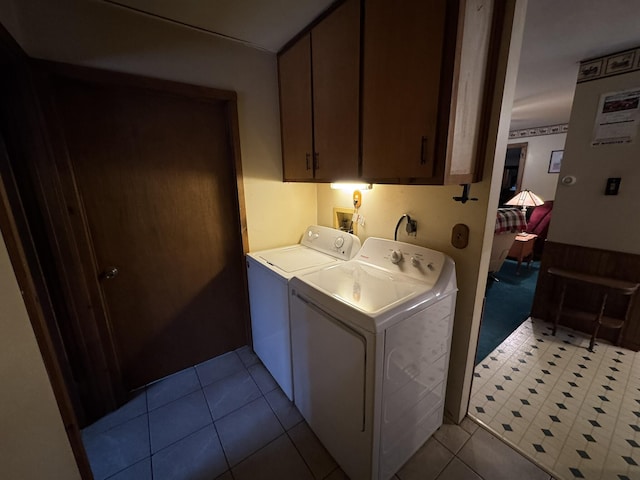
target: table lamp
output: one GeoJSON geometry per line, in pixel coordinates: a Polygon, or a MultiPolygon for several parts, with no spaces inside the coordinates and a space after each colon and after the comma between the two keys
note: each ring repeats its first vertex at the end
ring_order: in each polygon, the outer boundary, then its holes
{"type": "Polygon", "coordinates": [[[506,205],[514,206],[518,206],[522,207],[522,211],[526,216],[527,207],[534,206],[538,206],[543,204],[544,202],[541,198],[529,190],[526,189],[521,191],[508,201],[507,200],[506,205]]]}

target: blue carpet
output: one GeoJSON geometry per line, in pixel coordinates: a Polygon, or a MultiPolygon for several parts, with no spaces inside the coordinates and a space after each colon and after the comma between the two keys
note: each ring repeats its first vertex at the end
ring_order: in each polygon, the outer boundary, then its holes
{"type": "Polygon", "coordinates": [[[475,362],[476,365],[485,358],[513,332],[525,320],[529,318],[539,270],[540,262],[532,262],[530,269],[523,263],[520,269],[520,275],[516,275],[517,261],[506,259],[496,277],[500,280],[499,282],[489,279],[487,284],[484,316],[482,322],[475,362]]]}

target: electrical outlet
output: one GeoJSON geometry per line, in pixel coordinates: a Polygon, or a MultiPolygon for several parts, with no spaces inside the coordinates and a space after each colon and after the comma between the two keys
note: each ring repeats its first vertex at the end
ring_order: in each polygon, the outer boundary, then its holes
{"type": "Polygon", "coordinates": [[[417,234],[417,221],[415,220],[410,219],[408,220],[407,221],[406,228],[406,232],[407,234],[416,236],[417,234]]]}

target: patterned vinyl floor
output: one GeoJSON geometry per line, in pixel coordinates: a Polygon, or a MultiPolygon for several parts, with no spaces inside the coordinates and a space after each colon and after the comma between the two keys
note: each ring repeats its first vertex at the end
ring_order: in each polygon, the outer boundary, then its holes
{"type": "Polygon", "coordinates": [[[640,354],[599,341],[592,353],[587,350],[589,339],[586,334],[560,327],[556,336],[551,336],[551,325],[543,320],[528,319],[475,368],[469,414],[557,478],[562,480],[585,479],[619,480],[640,479],[640,354]]]}

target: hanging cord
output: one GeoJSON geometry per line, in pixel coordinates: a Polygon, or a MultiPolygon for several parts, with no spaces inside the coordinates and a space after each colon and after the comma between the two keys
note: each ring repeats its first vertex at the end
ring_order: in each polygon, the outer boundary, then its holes
{"type": "Polygon", "coordinates": [[[409,215],[407,214],[403,214],[398,221],[396,226],[395,229],[394,236],[394,240],[397,241],[397,237],[398,229],[403,219],[406,217],[407,221],[407,222],[411,222],[411,219],[409,215]]]}

